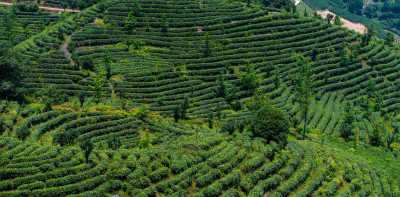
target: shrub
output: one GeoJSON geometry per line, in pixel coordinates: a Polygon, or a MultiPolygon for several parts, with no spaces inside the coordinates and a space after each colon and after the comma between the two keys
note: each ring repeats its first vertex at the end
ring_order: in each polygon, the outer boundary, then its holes
{"type": "Polygon", "coordinates": [[[120,138],[115,136],[113,136],[107,140],[107,143],[109,147],[110,148],[114,150],[118,149],[122,144],[122,142],[120,138]]]}
{"type": "Polygon", "coordinates": [[[287,138],[287,134],[289,131],[290,125],[289,127],[289,122],[286,117],[282,111],[274,107],[270,106],[264,106],[255,114],[253,119],[252,126],[252,131],[255,136],[264,138],[269,141],[274,141],[283,146],[282,147],[286,145],[287,138]]]}
{"type": "Polygon", "coordinates": [[[228,132],[229,134],[233,134],[233,133],[235,130],[235,126],[236,122],[235,119],[231,118],[233,119],[229,119],[226,123],[222,124],[220,131],[221,132],[223,133],[228,132]]]}
{"type": "Polygon", "coordinates": [[[21,126],[22,127],[16,130],[16,134],[17,138],[19,138],[21,140],[25,140],[27,136],[28,137],[31,133],[31,132],[27,125],[25,124],[21,126]]]}

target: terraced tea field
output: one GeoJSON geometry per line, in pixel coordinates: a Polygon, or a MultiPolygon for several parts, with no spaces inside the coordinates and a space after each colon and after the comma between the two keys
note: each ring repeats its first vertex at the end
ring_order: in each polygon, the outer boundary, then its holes
{"type": "Polygon", "coordinates": [[[29,72],[22,81],[27,91],[27,103],[0,101],[0,120],[4,120],[0,143],[0,196],[111,196],[115,194],[122,196],[280,196],[400,196],[400,180],[397,176],[400,172],[398,139],[393,140],[392,149],[371,146],[376,138],[386,142],[384,135],[376,137],[377,122],[382,122],[387,131],[394,133],[400,128],[398,121],[400,106],[400,61],[399,46],[389,44],[374,37],[365,43],[365,36],[312,16],[302,16],[297,13],[271,7],[262,8],[225,0],[105,0],[78,13],[70,14],[14,47],[29,64],[29,72]],[[247,105],[255,92],[262,92],[271,99],[271,104],[283,111],[289,120],[291,128],[287,144],[283,149],[276,144],[254,136],[251,132],[254,113],[247,105]],[[308,112],[304,114],[298,101],[296,84],[301,67],[298,60],[307,56],[313,71],[313,95],[308,112]],[[351,101],[355,106],[355,143],[341,140],[342,123],[347,115],[346,104],[351,101]],[[297,133],[305,115],[308,128],[307,139],[301,140],[297,133]],[[88,156],[78,147],[89,140],[94,143],[93,150],[88,156]],[[58,103],[48,107],[46,100],[52,99],[53,89],[59,93],[58,103]],[[233,132],[219,132],[227,125],[233,126],[233,132]],[[171,120],[182,114],[182,120],[171,120]],[[253,79],[255,85],[245,85],[253,79]],[[181,105],[184,110],[176,112],[181,105]]]}

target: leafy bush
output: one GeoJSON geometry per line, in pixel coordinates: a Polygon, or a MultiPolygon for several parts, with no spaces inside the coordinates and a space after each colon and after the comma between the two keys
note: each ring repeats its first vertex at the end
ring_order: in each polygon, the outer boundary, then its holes
{"type": "Polygon", "coordinates": [[[274,141],[281,145],[281,147],[286,146],[287,136],[290,127],[289,122],[286,117],[284,113],[280,110],[271,106],[265,106],[260,109],[254,116],[252,124],[252,131],[254,136],[263,138],[269,141],[274,141]]]}
{"type": "Polygon", "coordinates": [[[19,129],[16,130],[16,134],[17,138],[21,140],[25,140],[31,133],[31,132],[27,125],[26,124],[22,125],[19,129]]]}

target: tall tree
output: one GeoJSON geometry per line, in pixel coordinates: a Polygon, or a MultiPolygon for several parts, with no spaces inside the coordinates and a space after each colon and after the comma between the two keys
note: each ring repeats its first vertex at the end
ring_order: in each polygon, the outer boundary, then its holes
{"type": "Polygon", "coordinates": [[[295,88],[297,99],[300,105],[300,109],[301,109],[304,115],[304,121],[303,140],[305,139],[305,135],[307,123],[307,115],[308,111],[311,101],[313,98],[313,92],[314,92],[313,88],[314,84],[313,73],[314,72],[308,58],[303,58],[305,57],[301,56],[297,58],[298,69],[298,73],[296,79],[296,86],[295,88]]]}
{"type": "Polygon", "coordinates": [[[208,32],[205,37],[205,48],[204,53],[205,57],[210,57],[212,52],[212,45],[208,32]]]}
{"type": "Polygon", "coordinates": [[[162,17],[161,31],[164,33],[168,32],[169,27],[169,23],[168,22],[165,14],[163,14],[162,17]]]}
{"type": "Polygon", "coordinates": [[[189,109],[190,105],[189,97],[186,93],[184,96],[184,100],[181,106],[181,117],[182,119],[186,119],[187,117],[186,118],[187,109],[189,109]]]}
{"type": "Polygon", "coordinates": [[[127,15],[129,16],[124,19],[125,25],[125,27],[129,33],[132,33],[137,24],[137,21],[135,17],[133,12],[132,11],[127,15]]]}
{"type": "Polygon", "coordinates": [[[79,90],[78,97],[78,98],[81,104],[81,106],[82,108],[85,100],[85,98],[86,96],[84,91],[82,89],[80,92],[79,90]]]}
{"type": "Polygon", "coordinates": [[[387,32],[385,38],[385,44],[386,44],[390,46],[392,46],[394,42],[394,36],[391,32],[387,32]]]}
{"type": "Polygon", "coordinates": [[[246,105],[247,109],[253,112],[255,112],[262,108],[263,106],[267,106],[271,105],[271,101],[269,97],[262,92],[262,91],[258,89],[251,98],[246,101],[246,105]]]}
{"type": "Polygon", "coordinates": [[[14,12],[8,12],[10,13],[5,13],[3,16],[3,25],[5,28],[5,33],[7,37],[8,41],[11,41],[9,42],[13,43],[15,27],[16,19],[16,14],[15,16],[14,12]]]}
{"type": "Polygon", "coordinates": [[[354,108],[353,104],[349,101],[348,100],[343,110],[343,115],[344,113],[340,127],[340,129],[341,137],[343,137],[347,142],[349,139],[349,138],[352,134],[352,130],[354,129],[355,125],[355,115],[354,108]]]}
{"type": "Polygon", "coordinates": [[[131,12],[132,12],[134,16],[139,17],[141,14],[140,10],[140,6],[137,1],[134,1],[132,4],[131,12]]]}
{"type": "Polygon", "coordinates": [[[6,42],[0,41],[0,98],[6,99],[11,98],[9,99],[19,98],[23,97],[26,89],[21,86],[21,82],[25,75],[27,75],[28,71],[25,66],[27,63],[20,56],[18,52],[9,49],[10,45],[6,42]]]}
{"type": "Polygon", "coordinates": [[[338,26],[342,26],[344,24],[341,20],[341,19],[337,14],[334,18],[334,24],[338,26]]]}
{"type": "Polygon", "coordinates": [[[97,104],[98,103],[101,101],[102,97],[102,88],[104,85],[105,78],[105,74],[102,68],[103,67],[99,67],[97,72],[96,75],[94,82],[94,86],[93,88],[95,92],[94,96],[96,100],[97,104]]]}
{"type": "Polygon", "coordinates": [[[391,145],[394,141],[395,140],[395,136],[389,129],[385,129],[385,140],[387,144],[387,148],[390,150],[392,150],[391,145]]]}
{"type": "Polygon", "coordinates": [[[280,76],[279,70],[276,68],[274,72],[275,72],[274,82],[273,80],[276,90],[278,88],[281,83],[281,80],[279,74],[280,76]]]}
{"type": "Polygon", "coordinates": [[[328,14],[327,17],[327,21],[330,26],[331,24],[331,22],[334,17],[332,14],[328,14]]]}
{"type": "Polygon", "coordinates": [[[362,13],[363,4],[363,0],[347,0],[348,5],[348,9],[351,13],[361,15],[362,13]]]}
{"type": "Polygon", "coordinates": [[[178,122],[181,117],[181,109],[180,105],[176,105],[173,110],[174,118],[174,120],[177,124],[178,122]]]}
{"type": "Polygon", "coordinates": [[[87,139],[83,141],[82,141],[80,145],[81,150],[83,151],[86,159],[86,163],[89,163],[89,157],[91,153],[94,148],[94,144],[92,140],[91,139],[87,139]]]}
{"type": "Polygon", "coordinates": [[[106,79],[108,80],[110,79],[112,75],[111,70],[111,65],[112,61],[111,63],[110,57],[107,51],[104,55],[103,59],[103,63],[106,69],[106,79]]]}
{"type": "Polygon", "coordinates": [[[216,94],[218,97],[222,97],[225,98],[227,94],[227,88],[226,84],[224,80],[223,74],[221,73],[218,77],[216,82],[217,84],[216,94]]]}
{"type": "Polygon", "coordinates": [[[249,96],[249,91],[253,90],[259,86],[260,84],[260,80],[258,76],[256,74],[254,69],[254,65],[247,62],[245,72],[242,72],[240,76],[240,82],[242,86],[243,89],[246,90],[246,91],[249,96]]]}
{"type": "Polygon", "coordinates": [[[365,33],[362,37],[362,44],[363,46],[367,46],[370,42],[372,38],[372,37],[376,35],[376,33],[372,25],[370,25],[367,29],[367,33],[365,33]]]}

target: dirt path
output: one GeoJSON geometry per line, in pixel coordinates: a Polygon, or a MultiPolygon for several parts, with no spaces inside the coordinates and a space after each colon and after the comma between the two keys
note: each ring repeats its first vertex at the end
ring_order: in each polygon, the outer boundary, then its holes
{"type": "MultiPolygon", "coordinates": [[[[80,10],[76,10],[66,9],[65,10],[61,8],[57,8],[49,7],[39,6],[39,8],[51,11],[60,11],[75,12],[80,12],[80,10]]],[[[13,3],[1,2],[0,3],[2,5],[11,6],[12,4],[13,3]]]]}
{"type": "MultiPolygon", "coordinates": [[[[351,30],[353,30],[359,33],[363,34],[366,27],[364,24],[359,23],[355,23],[350,21],[343,18],[341,18],[341,21],[345,24],[342,26],[351,30]]],[[[328,14],[333,14],[331,15],[335,16],[337,15],[327,10],[323,10],[325,11],[316,11],[324,18],[326,18],[328,14]]]]}
{"type": "Polygon", "coordinates": [[[71,38],[71,35],[67,36],[66,37],[65,42],[60,46],[60,50],[62,50],[67,58],[71,58],[71,54],[68,50],[67,47],[68,49],[68,44],[71,38]]]}

